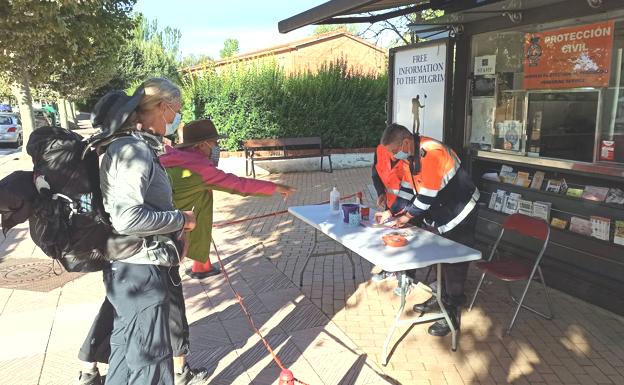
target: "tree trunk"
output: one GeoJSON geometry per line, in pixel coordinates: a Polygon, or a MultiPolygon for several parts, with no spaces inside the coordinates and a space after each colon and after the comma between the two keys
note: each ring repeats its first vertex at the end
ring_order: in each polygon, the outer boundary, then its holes
{"type": "Polygon", "coordinates": [[[70,109],[71,113],[71,118],[70,116],[71,122],[75,125],[77,125],[76,109],[76,105],[75,102],[69,102],[70,109]]]}
{"type": "Polygon", "coordinates": [[[67,110],[68,128],[72,129],[76,127],[76,120],[73,103],[65,98],[66,112],[67,110]]]}
{"type": "Polygon", "coordinates": [[[68,117],[67,103],[66,99],[62,98],[59,98],[57,103],[59,108],[59,112],[60,124],[61,127],[67,129],[69,128],[68,117]]]}
{"type": "Polygon", "coordinates": [[[19,80],[11,85],[11,90],[15,98],[16,98],[19,109],[21,122],[22,122],[23,137],[22,156],[27,157],[26,145],[32,132],[35,128],[35,121],[32,103],[33,103],[31,94],[28,74],[23,74],[19,80]]]}

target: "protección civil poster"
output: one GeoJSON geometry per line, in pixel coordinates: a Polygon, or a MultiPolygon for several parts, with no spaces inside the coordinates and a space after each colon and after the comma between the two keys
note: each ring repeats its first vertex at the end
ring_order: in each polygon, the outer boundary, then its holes
{"type": "Polygon", "coordinates": [[[524,89],[558,89],[584,87],[607,87],[609,83],[614,33],[614,21],[597,23],[534,33],[525,34],[524,89]]]}

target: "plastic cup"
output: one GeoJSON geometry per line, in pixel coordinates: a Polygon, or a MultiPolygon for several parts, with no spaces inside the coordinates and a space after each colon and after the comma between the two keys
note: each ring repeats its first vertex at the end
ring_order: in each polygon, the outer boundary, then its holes
{"type": "Polygon", "coordinates": [[[354,212],[360,214],[358,213],[359,209],[359,205],[355,204],[351,204],[347,203],[348,204],[342,204],[343,218],[343,222],[345,223],[349,223],[349,214],[354,212]]]}
{"type": "Polygon", "coordinates": [[[361,208],[360,206],[360,211],[362,220],[369,220],[370,210],[371,209],[367,206],[362,206],[361,208]]]}

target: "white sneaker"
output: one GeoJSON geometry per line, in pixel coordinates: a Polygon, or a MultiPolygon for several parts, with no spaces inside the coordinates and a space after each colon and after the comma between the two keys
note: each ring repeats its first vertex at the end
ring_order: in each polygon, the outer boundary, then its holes
{"type": "Polygon", "coordinates": [[[372,275],[371,280],[373,282],[381,282],[388,279],[396,279],[396,274],[391,272],[384,271],[380,271],[382,272],[372,275]]]}

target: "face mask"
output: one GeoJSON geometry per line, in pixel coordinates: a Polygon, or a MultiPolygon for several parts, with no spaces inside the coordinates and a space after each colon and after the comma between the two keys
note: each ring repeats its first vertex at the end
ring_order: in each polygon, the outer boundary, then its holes
{"type": "Polygon", "coordinates": [[[398,152],[394,154],[394,158],[398,160],[405,160],[409,158],[409,154],[403,151],[398,151],[398,152]]]}
{"type": "Polygon", "coordinates": [[[218,145],[211,148],[211,153],[210,158],[212,162],[215,166],[218,166],[219,161],[220,157],[220,148],[218,145]]]}
{"type": "Polygon", "coordinates": [[[179,125],[181,121],[181,115],[177,112],[172,123],[166,123],[166,129],[165,136],[168,136],[174,134],[178,128],[179,125]]]}

